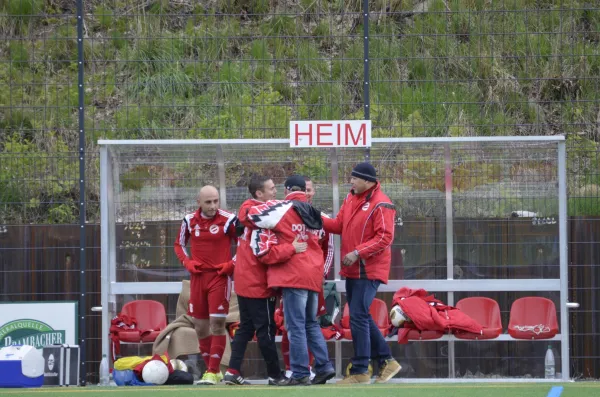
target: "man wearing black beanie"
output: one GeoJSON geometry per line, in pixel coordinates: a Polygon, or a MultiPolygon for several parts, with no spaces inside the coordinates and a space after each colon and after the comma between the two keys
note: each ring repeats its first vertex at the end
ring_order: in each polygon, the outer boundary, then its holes
{"type": "Polygon", "coordinates": [[[345,384],[370,384],[368,372],[369,358],[379,360],[379,375],[374,383],[383,383],[388,381],[400,371],[401,365],[392,357],[390,349],[370,314],[369,310],[380,284],[388,282],[391,258],[391,247],[394,237],[394,226],[395,208],[391,201],[381,190],[374,167],[366,161],[355,166],[351,174],[352,189],[345,199],[335,219],[323,217],[323,227],[325,231],[342,235],[341,252],[343,268],[340,274],[346,278],[346,293],[350,315],[350,325],[354,349],[354,354],[350,375],[336,383],[345,384]]]}

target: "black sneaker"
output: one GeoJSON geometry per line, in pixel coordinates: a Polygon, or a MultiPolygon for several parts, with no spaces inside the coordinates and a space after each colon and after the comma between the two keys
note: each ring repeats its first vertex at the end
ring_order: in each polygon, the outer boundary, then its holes
{"type": "Polygon", "coordinates": [[[280,381],[276,383],[276,386],[308,386],[311,384],[309,375],[305,377],[297,379],[292,377],[288,378],[284,378],[280,379],[280,381]]]}
{"type": "Polygon", "coordinates": [[[226,372],[223,378],[223,382],[228,385],[249,385],[251,384],[240,375],[233,374],[229,372],[226,372]]]}
{"type": "Polygon", "coordinates": [[[315,385],[325,384],[328,380],[332,379],[336,374],[335,370],[331,369],[331,370],[320,373],[317,373],[312,381],[312,384],[315,385]]]}
{"type": "Polygon", "coordinates": [[[268,378],[268,385],[275,386],[276,386],[281,382],[282,382],[287,379],[285,372],[282,372],[279,376],[275,378],[271,377],[268,378]]]}

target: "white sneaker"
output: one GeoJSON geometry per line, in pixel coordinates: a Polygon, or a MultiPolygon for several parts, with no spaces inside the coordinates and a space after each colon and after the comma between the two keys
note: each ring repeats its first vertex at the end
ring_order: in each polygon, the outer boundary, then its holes
{"type": "Polygon", "coordinates": [[[312,367],[310,370],[310,379],[311,381],[315,378],[316,374],[312,371],[312,367]]]}

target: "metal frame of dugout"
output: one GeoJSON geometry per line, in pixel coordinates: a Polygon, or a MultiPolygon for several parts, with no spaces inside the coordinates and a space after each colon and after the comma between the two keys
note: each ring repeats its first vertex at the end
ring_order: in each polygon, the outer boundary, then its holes
{"type": "MultiPolygon", "coordinates": [[[[570,380],[569,365],[570,360],[568,310],[579,306],[568,301],[567,224],[566,146],[564,136],[523,136],[515,137],[504,136],[498,137],[440,138],[372,138],[373,144],[440,144],[445,148],[446,177],[445,182],[447,280],[392,280],[386,285],[380,287],[379,292],[396,292],[400,287],[422,288],[430,292],[448,292],[447,304],[454,305],[454,292],[527,291],[560,292],[560,333],[551,339],[537,340],[542,343],[550,340],[561,341],[561,379],[527,379],[519,378],[473,379],[455,378],[455,342],[460,341],[450,334],[431,341],[447,341],[449,378],[416,378],[404,379],[394,378],[390,382],[402,383],[451,382],[517,382],[566,381],[570,380]],[[535,142],[556,144],[558,171],[559,279],[493,279],[453,280],[454,265],[451,154],[452,144],[483,143],[535,142]]],[[[178,294],[181,290],[181,282],[116,282],[116,254],[114,186],[116,176],[111,159],[111,147],[116,146],[148,145],[157,147],[179,145],[217,145],[216,157],[222,200],[222,206],[226,209],[225,184],[225,168],[222,147],[228,145],[253,144],[289,144],[289,139],[247,139],[175,140],[99,140],[100,152],[101,266],[101,307],[96,307],[91,310],[102,312],[102,354],[109,354],[109,330],[111,318],[116,314],[116,296],[128,294],[178,294]]],[[[340,197],[338,167],[336,149],[330,149],[334,216],[339,210],[340,197]]],[[[341,344],[345,341],[335,341],[335,362],[338,375],[342,373],[341,363],[342,359],[341,344]]],[[[339,245],[339,236],[336,236],[335,275],[339,277],[340,264],[339,245]]],[[[527,341],[522,339],[514,339],[505,333],[496,339],[477,341],[483,343],[490,341],[527,341]]],[[[344,280],[335,279],[338,291],[345,292],[344,280]]]]}

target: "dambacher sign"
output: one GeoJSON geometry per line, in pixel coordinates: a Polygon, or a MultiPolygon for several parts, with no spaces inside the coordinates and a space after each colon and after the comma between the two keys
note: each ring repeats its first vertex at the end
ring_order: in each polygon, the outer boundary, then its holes
{"type": "Polygon", "coordinates": [[[290,121],[290,147],[297,147],[367,147],[371,147],[371,120],[361,120],[311,121],[290,121]]]}
{"type": "Polygon", "coordinates": [[[76,324],[77,302],[26,302],[22,303],[12,303],[0,304],[0,347],[15,345],[29,345],[38,349],[55,344],[76,344],[77,336],[76,324]]]}

